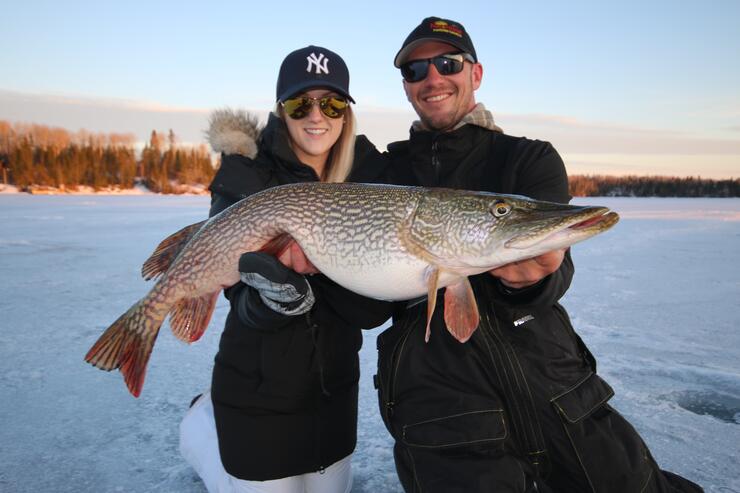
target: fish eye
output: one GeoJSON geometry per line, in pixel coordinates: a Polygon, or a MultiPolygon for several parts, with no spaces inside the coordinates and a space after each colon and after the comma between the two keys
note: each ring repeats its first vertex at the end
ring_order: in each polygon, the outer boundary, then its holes
{"type": "Polygon", "coordinates": [[[510,213],[511,209],[511,205],[502,200],[499,200],[493,204],[490,211],[493,215],[493,216],[498,218],[505,216],[510,213]]]}

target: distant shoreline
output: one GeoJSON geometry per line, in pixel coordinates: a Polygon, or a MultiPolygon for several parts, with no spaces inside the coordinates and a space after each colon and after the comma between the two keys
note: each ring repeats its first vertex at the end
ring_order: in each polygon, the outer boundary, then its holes
{"type": "MultiPolygon", "coordinates": [[[[207,196],[211,193],[205,186],[199,185],[185,186],[181,187],[182,191],[166,193],[152,191],[141,185],[125,189],[110,187],[105,189],[95,190],[91,187],[83,186],[72,189],[64,189],[49,187],[34,187],[30,190],[22,190],[12,185],[0,184],[0,195],[9,195],[16,194],[46,196],[52,195],[59,196],[90,195],[111,196],[207,196]]],[[[702,195],[646,195],[642,196],[632,195],[618,195],[614,194],[594,195],[575,194],[571,192],[573,197],[589,198],[594,197],[627,198],[705,198],[714,198],[718,199],[731,198],[739,198],[738,196],[702,195]]]]}
{"type": "Polygon", "coordinates": [[[210,193],[206,187],[201,185],[186,186],[182,186],[179,191],[167,193],[154,192],[143,186],[138,185],[132,188],[128,188],[124,189],[116,187],[109,187],[102,189],[96,190],[92,187],[86,186],[82,186],[74,188],[34,187],[27,189],[20,189],[12,185],[8,185],[0,184],[0,194],[52,195],[112,195],[129,196],[152,195],[181,195],[188,196],[209,195],[210,193]]]}

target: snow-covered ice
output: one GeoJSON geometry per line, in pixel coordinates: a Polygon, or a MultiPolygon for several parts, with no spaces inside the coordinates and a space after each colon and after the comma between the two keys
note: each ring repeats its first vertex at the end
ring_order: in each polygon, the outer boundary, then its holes
{"type": "MultiPolygon", "coordinates": [[[[227,308],[222,298],[204,339],[190,346],[181,343],[164,327],[155,346],[141,398],[131,398],[119,374],[100,371],[83,362],[83,356],[102,331],[150,288],[140,277],[140,266],[161,239],[183,226],[204,218],[209,204],[206,196],[32,196],[0,194],[0,492],[205,492],[201,483],[178,453],[178,424],[191,398],[209,386],[212,363],[227,308]]],[[[622,214],[622,221],[611,231],[572,248],[577,276],[563,301],[576,327],[597,358],[600,372],[617,391],[612,404],[626,415],[646,439],[660,465],[702,484],[709,493],[740,492],[740,199],[673,199],[579,198],[576,202],[611,206],[622,214]]],[[[355,476],[354,492],[400,492],[394,472],[390,439],[378,415],[373,380],[377,329],[366,333],[363,350],[358,447],[353,460],[355,476]]]]}

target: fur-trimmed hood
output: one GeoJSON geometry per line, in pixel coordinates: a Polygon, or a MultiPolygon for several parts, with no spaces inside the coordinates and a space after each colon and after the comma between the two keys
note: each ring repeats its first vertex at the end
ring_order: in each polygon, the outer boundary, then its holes
{"type": "Polygon", "coordinates": [[[259,136],[262,129],[258,123],[257,117],[242,110],[234,110],[227,108],[213,111],[209,119],[209,127],[205,134],[213,152],[228,154],[238,154],[250,158],[257,156],[259,136]]]}

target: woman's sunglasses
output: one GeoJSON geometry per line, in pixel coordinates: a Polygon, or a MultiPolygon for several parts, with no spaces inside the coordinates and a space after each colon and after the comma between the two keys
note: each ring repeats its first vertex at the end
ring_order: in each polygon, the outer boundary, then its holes
{"type": "Polygon", "coordinates": [[[467,53],[455,53],[453,54],[445,54],[427,59],[414,60],[403,64],[400,68],[404,80],[411,83],[422,81],[427,77],[429,69],[429,65],[433,64],[440,75],[446,76],[460,73],[466,60],[472,63],[475,61],[471,55],[467,53]]]}
{"type": "Polygon", "coordinates": [[[286,99],[281,103],[287,115],[293,119],[301,119],[306,117],[311,111],[314,104],[318,103],[320,110],[325,116],[335,119],[343,116],[349,104],[345,99],[334,96],[329,96],[320,98],[300,97],[286,99]]]}

